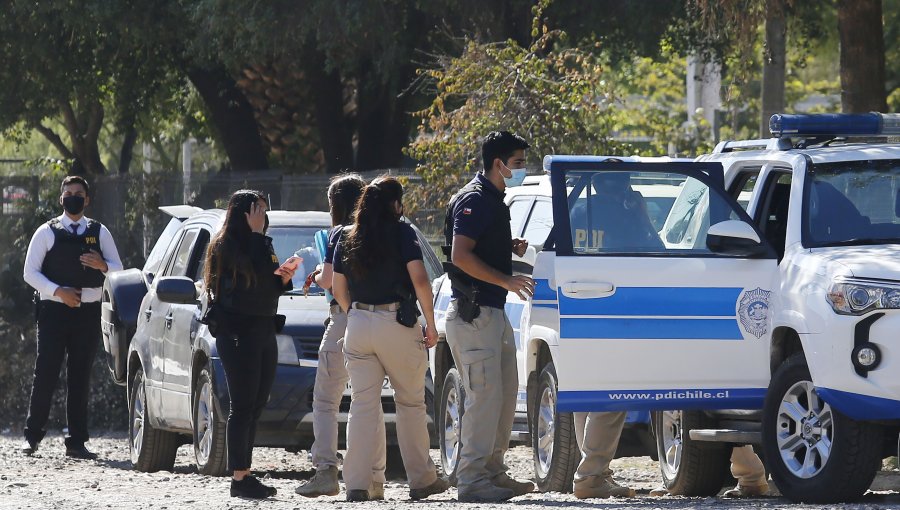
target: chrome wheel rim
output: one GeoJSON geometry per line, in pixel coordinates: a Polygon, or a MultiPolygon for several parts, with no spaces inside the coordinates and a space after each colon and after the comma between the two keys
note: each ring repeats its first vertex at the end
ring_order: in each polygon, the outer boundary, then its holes
{"type": "Polygon", "coordinates": [[[213,429],[212,425],[214,416],[211,387],[208,381],[205,380],[199,391],[195,413],[196,427],[195,436],[196,440],[195,453],[198,465],[204,465],[208,462],[212,446],[213,438],[213,429]]]}
{"type": "Polygon", "coordinates": [[[144,394],[144,380],[141,378],[136,389],[134,397],[132,422],[131,427],[131,459],[133,463],[137,463],[141,451],[144,438],[144,419],[145,415],[144,394]]]}
{"type": "Polygon", "coordinates": [[[831,454],[834,436],[834,421],[831,407],[818,396],[811,381],[800,381],[791,386],[782,398],[776,418],[776,440],[783,463],[793,476],[804,479],[813,478],[823,470],[831,454]]]}
{"type": "Polygon", "coordinates": [[[535,454],[537,458],[536,469],[539,478],[545,478],[550,471],[554,447],[554,442],[556,419],[556,411],[555,398],[552,389],[548,387],[544,387],[541,394],[537,411],[537,424],[536,428],[537,446],[535,449],[535,454]]]}
{"type": "Polygon", "coordinates": [[[443,427],[444,435],[442,452],[445,469],[445,473],[450,474],[455,470],[458,459],[459,451],[460,425],[460,416],[459,395],[456,386],[451,386],[447,393],[446,406],[444,412],[443,427]]]}
{"type": "Polygon", "coordinates": [[[660,432],[663,445],[663,460],[662,465],[668,478],[674,478],[677,474],[680,464],[683,451],[683,442],[682,411],[662,411],[662,424],[660,432]]]}

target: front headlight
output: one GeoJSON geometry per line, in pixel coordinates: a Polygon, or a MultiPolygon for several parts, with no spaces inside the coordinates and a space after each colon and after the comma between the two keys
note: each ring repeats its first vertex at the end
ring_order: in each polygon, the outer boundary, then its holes
{"type": "Polygon", "coordinates": [[[886,283],[847,278],[835,280],[828,292],[827,299],[836,313],[847,315],[860,315],[874,309],[900,309],[900,284],[886,283]]]}

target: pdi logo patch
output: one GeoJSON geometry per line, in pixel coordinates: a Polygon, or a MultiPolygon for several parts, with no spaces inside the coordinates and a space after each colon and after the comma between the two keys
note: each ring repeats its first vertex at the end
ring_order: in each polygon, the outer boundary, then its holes
{"type": "Polygon", "coordinates": [[[769,303],[771,291],[767,291],[760,288],[755,288],[757,289],[745,291],[742,296],[739,303],[738,313],[742,327],[748,333],[759,339],[768,332],[768,319],[769,303]]]}

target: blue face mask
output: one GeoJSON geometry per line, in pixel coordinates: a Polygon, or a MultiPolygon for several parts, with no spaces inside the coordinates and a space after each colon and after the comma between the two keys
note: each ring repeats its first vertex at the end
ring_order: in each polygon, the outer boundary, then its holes
{"type": "Polygon", "coordinates": [[[503,176],[505,183],[506,187],[513,187],[518,186],[522,184],[526,176],[526,168],[521,168],[511,169],[504,164],[503,163],[503,167],[510,172],[510,177],[503,176]]]}

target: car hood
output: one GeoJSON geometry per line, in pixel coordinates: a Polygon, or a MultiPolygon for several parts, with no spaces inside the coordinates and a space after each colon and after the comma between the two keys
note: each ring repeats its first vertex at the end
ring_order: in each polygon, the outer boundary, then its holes
{"type": "Polygon", "coordinates": [[[329,306],[324,296],[320,295],[304,297],[304,296],[285,295],[279,298],[278,313],[286,316],[285,327],[281,333],[297,337],[310,338],[321,338],[325,328],[324,322],[328,316],[329,306]]]}
{"type": "Polygon", "coordinates": [[[831,247],[813,249],[812,253],[819,258],[831,276],[846,276],[850,277],[900,281],[900,245],[875,245],[869,246],[831,247]]]}

